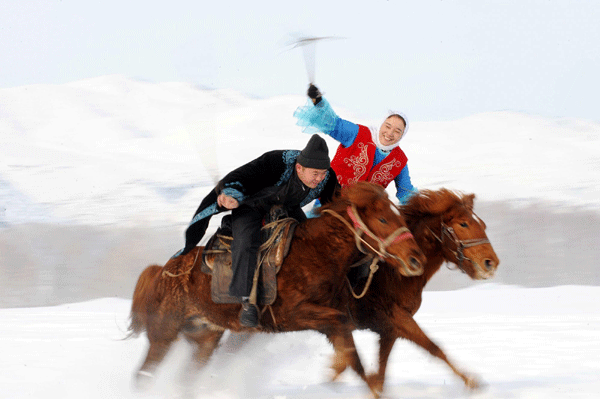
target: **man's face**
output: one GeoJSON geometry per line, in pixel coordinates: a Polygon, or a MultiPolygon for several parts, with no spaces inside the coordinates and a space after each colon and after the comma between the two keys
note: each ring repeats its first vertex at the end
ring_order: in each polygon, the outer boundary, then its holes
{"type": "Polygon", "coordinates": [[[297,174],[301,181],[307,186],[311,188],[316,188],[319,183],[321,183],[326,176],[327,172],[327,169],[317,169],[304,167],[300,164],[296,164],[296,168],[297,174]]]}

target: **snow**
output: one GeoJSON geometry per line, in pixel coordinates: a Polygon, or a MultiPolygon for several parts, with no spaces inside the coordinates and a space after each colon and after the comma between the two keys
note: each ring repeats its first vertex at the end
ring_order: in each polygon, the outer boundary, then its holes
{"type": "MultiPolygon", "coordinates": [[[[101,225],[112,224],[147,225],[186,224],[206,190],[222,175],[268,150],[279,148],[303,148],[309,137],[298,128],[292,115],[295,108],[305,102],[304,96],[288,96],[265,99],[248,98],[231,90],[203,90],[187,84],[139,82],[116,75],[60,85],[35,85],[0,90],[0,126],[3,138],[0,169],[1,195],[5,208],[0,223],[49,222],[101,225]]],[[[561,205],[600,209],[600,189],[596,183],[600,178],[600,124],[567,118],[551,119],[510,112],[493,112],[447,122],[412,121],[402,146],[408,156],[413,183],[420,188],[450,187],[476,193],[483,200],[543,201],[561,205]]],[[[337,109],[340,116],[356,121],[347,110],[337,109]]],[[[337,145],[334,140],[327,138],[332,154],[337,145]]],[[[378,121],[359,121],[367,125],[380,125],[378,121]]]]}
{"type": "MultiPolygon", "coordinates": [[[[600,287],[563,286],[537,289],[487,284],[482,286],[455,291],[425,292],[423,305],[416,317],[421,326],[459,367],[478,376],[487,386],[476,394],[469,392],[444,364],[411,343],[401,340],[396,343],[389,362],[385,398],[464,398],[471,397],[493,399],[516,398],[593,398],[599,390],[600,318],[598,308],[600,287]]],[[[1,398],[174,398],[181,394],[183,384],[181,377],[190,350],[187,342],[179,341],[160,369],[154,385],[145,394],[132,390],[131,379],[146,352],[146,338],[124,340],[130,300],[105,298],[87,302],[40,308],[0,309],[0,350],[4,358],[0,371],[1,398]]],[[[352,371],[346,371],[339,382],[327,384],[328,366],[332,350],[323,336],[315,332],[298,332],[274,335],[257,335],[238,350],[227,338],[195,384],[193,398],[269,398],[285,399],[369,398],[368,390],[352,371]]],[[[376,336],[367,330],[354,333],[365,368],[374,371],[376,359],[376,336]]]]}
{"type": "MultiPolygon", "coordinates": [[[[306,98],[294,95],[263,99],[249,98],[231,90],[208,90],[182,83],[149,83],[112,75],[60,85],[33,85],[0,90],[0,288],[0,352],[5,356],[0,367],[0,398],[151,398],[180,397],[180,375],[190,347],[181,341],[162,366],[154,386],[145,394],[133,392],[130,380],[146,352],[146,337],[123,341],[134,282],[147,263],[162,263],[183,245],[182,233],[199,203],[218,177],[270,149],[303,148],[309,137],[296,126],[292,113],[306,98]]],[[[495,283],[475,283],[456,271],[441,270],[430,285],[444,291],[427,290],[416,320],[456,363],[481,377],[488,388],[472,396],[449,369],[410,342],[398,341],[390,358],[385,396],[420,398],[591,398],[599,392],[600,356],[600,276],[597,266],[597,249],[600,244],[600,124],[578,119],[555,119],[505,111],[481,114],[445,122],[412,121],[402,145],[408,156],[413,184],[420,189],[446,187],[477,194],[476,212],[487,223],[489,236],[501,260],[495,283]]],[[[192,398],[368,398],[364,384],[349,370],[337,384],[327,383],[330,346],[315,332],[255,336],[238,351],[226,340],[194,387],[192,398]]],[[[377,337],[365,331],[354,333],[366,369],[375,370],[377,337]]],[[[371,126],[381,121],[356,121],[351,111],[335,108],[342,117],[371,126]]],[[[327,138],[332,154],[337,143],[327,138]]]]}

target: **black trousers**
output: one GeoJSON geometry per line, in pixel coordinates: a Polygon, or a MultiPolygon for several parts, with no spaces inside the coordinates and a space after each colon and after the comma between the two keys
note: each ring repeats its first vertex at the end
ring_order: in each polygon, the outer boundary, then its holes
{"type": "MultiPolygon", "coordinates": [[[[257,264],[258,251],[262,242],[261,235],[262,222],[266,214],[266,212],[257,209],[246,205],[242,205],[237,208],[233,209],[231,214],[232,222],[233,241],[231,246],[232,256],[232,279],[229,289],[229,295],[238,297],[249,296],[252,288],[253,279],[257,264]]],[[[299,206],[287,210],[289,216],[294,218],[300,222],[307,218],[302,210],[299,206]]]]}
{"type": "Polygon", "coordinates": [[[261,233],[262,221],[265,214],[248,206],[242,205],[232,210],[232,224],[233,240],[231,248],[232,254],[232,279],[229,289],[229,295],[238,297],[249,296],[252,286],[254,272],[256,268],[258,251],[261,244],[261,233]]]}

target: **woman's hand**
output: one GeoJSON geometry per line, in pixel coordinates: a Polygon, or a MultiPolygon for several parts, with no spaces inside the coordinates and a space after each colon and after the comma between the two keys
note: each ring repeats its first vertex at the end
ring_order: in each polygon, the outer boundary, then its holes
{"type": "Polygon", "coordinates": [[[227,209],[234,209],[238,207],[239,203],[235,198],[228,196],[224,194],[220,194],[217,199],[217,202],[219,206],[227,209]]]}
{"type": "Polygon", "coordinates": [[[308,89],[307,93],[308,97],[312,99],[313,104],[316,105],[320,102],[322,98],[322,94],[321,93],[317,87],[311,83],[308,89]]]}

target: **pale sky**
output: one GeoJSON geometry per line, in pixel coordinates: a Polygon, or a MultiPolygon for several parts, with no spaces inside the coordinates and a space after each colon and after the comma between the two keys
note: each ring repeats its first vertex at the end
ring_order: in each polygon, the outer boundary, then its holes
{"type": "Polygon", "coordinates": [[[160,1],[0,0],[0,89],[33,84],[59,84],[110,74],[122,74],[131,78],[156,82],[173,81],[188,82],[201,87],[233,89],[260,98],[306,92],[308,81],[302,51],[289,45],[298,36],[335,36],[344,39],[318,42],[315,55],[316,83],[333,105],[348,109],[359,117],[376,119],[385,117],[389,110],[405,113],[413,121],[451,120],[482,112],[507,110],[551,117],[565,117],[599,121],[598,110],[600,51],[600,1],[595,0],[415,1],[374,0],[348,2],[319,0],[287,1],[160,1]]]}

